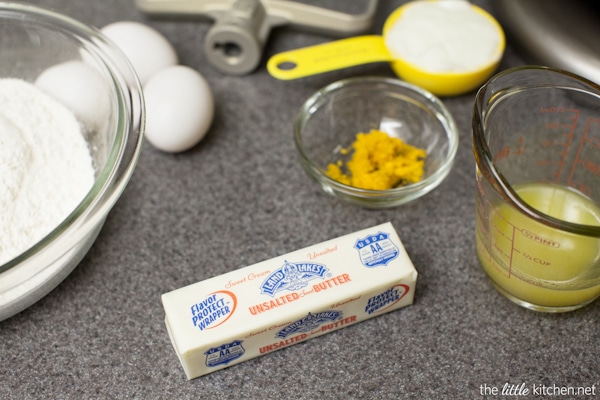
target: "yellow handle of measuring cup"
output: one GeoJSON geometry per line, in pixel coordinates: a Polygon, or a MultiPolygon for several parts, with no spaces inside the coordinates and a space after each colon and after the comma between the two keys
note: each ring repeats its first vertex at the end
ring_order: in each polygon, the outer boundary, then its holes
{"type": "Polygon", "coordinates": [[[392,61],[392,57],[386,47],[382,36],[374,35],[365,35],[321,44],[280,53],[273,56],[267,61],[267,70],[273,77],[283,80],[290,80],[373,62],[392,61]]]}

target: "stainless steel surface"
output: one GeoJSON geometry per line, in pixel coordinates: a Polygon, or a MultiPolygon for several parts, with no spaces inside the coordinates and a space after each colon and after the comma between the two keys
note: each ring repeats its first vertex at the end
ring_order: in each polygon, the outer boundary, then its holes
{"type": "Polygon", "coordinates": [[[585,77],[595,82],[600,83],[600,10],[600,5],[594,1],[578,0],[563,1],[559,0],[529,0],[525,1],[505,0],[497,0],[493,4],[498,18],[505,29],[509,37],[520,47],[521,53],[526,55],[527,62],[565,69],[585,77]]]}

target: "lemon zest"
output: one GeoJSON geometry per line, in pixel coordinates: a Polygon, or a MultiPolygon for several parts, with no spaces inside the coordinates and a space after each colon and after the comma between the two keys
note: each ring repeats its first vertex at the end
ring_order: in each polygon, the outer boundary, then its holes
{"type": "Polygon", "coordinates": [[[345,163],[341,160],[328,164],[326,172],[327,176],[343,184],[363,189],[374,190],[385,190],[418,182],[423,178],[426,151],[408,144],[398,138],[390,136],[382,131],[374,129],[367,133],[358,133],[350,148],[344,148],[339,153],[343,155],[348,154],[353,150],[351,159],[345,163]]]}

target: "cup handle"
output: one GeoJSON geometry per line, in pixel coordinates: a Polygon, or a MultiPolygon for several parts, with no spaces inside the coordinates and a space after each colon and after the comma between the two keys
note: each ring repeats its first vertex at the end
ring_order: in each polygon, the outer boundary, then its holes
{"type": "Polygon", "coordinates": [[[368,63],[377,62],[392,61],[392,57],[386,47],[382,36],[374,35],[364,35],[335,41],[279,53],[271,57],[267,63],[267,70],[274,77],[281,80],[290,80],[368,63]]]}

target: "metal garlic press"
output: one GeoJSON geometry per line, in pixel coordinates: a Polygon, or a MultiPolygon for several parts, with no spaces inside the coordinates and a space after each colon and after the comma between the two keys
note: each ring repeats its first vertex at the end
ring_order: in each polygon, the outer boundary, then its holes
{"type": "Polygon", "coordinates": [[[335,35],[348,36],[363,32],[371,26],[377,6],[378,0],[368,0],[365,11],[360,14],[349,14],[288,0],[135,0],[136,6],[145,13],[165,15],[204,16],[214,20],[214,24],[205,36],[204,50],[209,61],[220,70],[229,74],[242,75],[252,72],[259,64],[264,46],[272,28],[289,24],[301,28],[335,35]]]}

